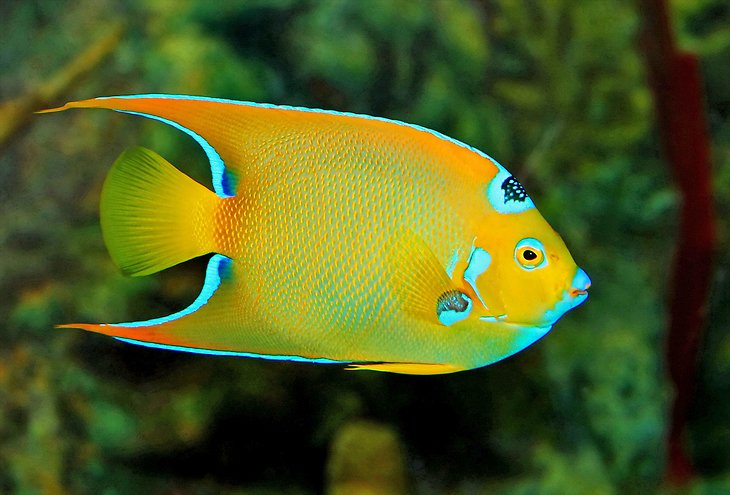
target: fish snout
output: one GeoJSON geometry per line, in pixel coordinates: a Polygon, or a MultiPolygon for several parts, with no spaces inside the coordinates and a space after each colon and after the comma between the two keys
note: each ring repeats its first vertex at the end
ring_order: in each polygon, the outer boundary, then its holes
{"type": "Polygon", "coordinates": [[[578,267],[576,274],[573,279],[569,291],[570,296],[574,298],[580,296],[587,296],[587,292],[591,285],[591,281],[589,277],[584,270],[578,267]]]}

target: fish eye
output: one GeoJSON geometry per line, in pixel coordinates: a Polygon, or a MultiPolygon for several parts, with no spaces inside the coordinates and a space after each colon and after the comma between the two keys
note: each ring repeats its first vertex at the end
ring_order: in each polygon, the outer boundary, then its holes
{"type": "Polygon", "coordinates": [[[524,269],[531,270],[545,266],[547,263],[544,247],[541,242],[533,238],[525,238],[518,242],[515,248],[514,256],[517,263],[524,269]]]}

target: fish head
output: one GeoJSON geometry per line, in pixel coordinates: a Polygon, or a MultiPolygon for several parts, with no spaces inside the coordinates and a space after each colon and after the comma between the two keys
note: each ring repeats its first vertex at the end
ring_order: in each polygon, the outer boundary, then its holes
{"type": "Polygon", "coordinates": [[[582,303],[586,300],[591,282],[585,271],[578,267],[561,237],[540,214],[519,182],[506,171],[501,171],[487,186],[487,199],[491,207],[486,217],[482,217],[475,227],[474,241],[464,274],[464,280],[482,306],[475,305],[475,314],[480,310],[485,314],[477,316],[483,321],[498,321],[519,326],[549,328],[566,312],[582,303]]]}
{"type": "Polygon", "coordinates": [[[585,271],[578,267],[561,237],[554,231],[534,207],[512,215],[498,215],[489,224],[490,235],[476,236],[471,256],[464,273],[464,277],[481,303],[485,314],[479,317],[484,321],[500,321],[520,326],[537,327],[551,326],[566,312],[582,303],[586,300],[591,282],[585,271]],[[479,262],[478,258],[482,252],[488,254],[488,262],[479,262]]]}

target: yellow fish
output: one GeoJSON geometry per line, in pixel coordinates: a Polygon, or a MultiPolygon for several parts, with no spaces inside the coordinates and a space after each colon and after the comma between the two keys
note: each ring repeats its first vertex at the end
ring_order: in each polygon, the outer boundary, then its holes
{"type": "Polygon", "coordinates": [[[211,253],[202,293],[189,307],[166,317],[131,323],[61,325],[109,335],[134,344],[200,353],[347,365],[349,369],[365,369],[414,374],[447,373],[484,366],[516,353],[544,336],[564,313],[586,300],[590,278],[578,268],[561,238],[542,217],[520,183],[495,160],[468,145],[429,129],[387,119],[349,113],[176,95],[137,95],[98,98],[70,103],[46,112],[77,108],[105,108],[162,121],[192,136],[205,150],[212,169],[213,191],[184,175],[155,152],[142,148],[129,149],[116,160],[104,184],[100,201],[101,228],[112,258],[124,273],[135,276],[151,274],[187,260],[211,253]]]}

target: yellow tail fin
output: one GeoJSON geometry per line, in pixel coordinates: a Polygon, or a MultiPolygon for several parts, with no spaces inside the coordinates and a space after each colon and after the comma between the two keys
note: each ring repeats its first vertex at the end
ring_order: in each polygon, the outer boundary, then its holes
{"type": "Polygon", "coordinates": [[[101,196],[100,212],[102,232],[111,257],[125,274],[136,276],[148,275],[195,257],[214,251],[214,214],[220,198],[214,193],[181,172],[159,155],[150,150],[136,146],[124,152],[115,162],[104,184],[101,196]]]}

